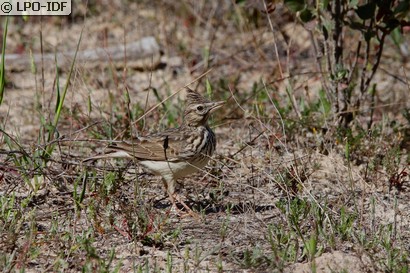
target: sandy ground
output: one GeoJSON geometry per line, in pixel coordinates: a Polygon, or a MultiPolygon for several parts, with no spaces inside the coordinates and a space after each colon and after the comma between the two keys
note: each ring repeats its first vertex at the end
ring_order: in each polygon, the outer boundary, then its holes
{"type": "MultiPolygon", "coordinates": [[[[401,137],[386,126],[382,129],[386,136],[369,140],[369,148],[363,147],[362,157],[348,164],[343,145],[335,139],[326,140],[307,125],[305,130],[283,132],[282,123],[291,117],[280,117],[271,100],[288,101],[286,87],[292,85],[295,99],[307,102],[317,100],[320,78],[315,74],[316,68],[308,33],[288,19],[274,21],[275,33],[270,30],[266,21],[259,28],[251,28],[238,17],[236,28],[227,14],[229,4],[202,6],[165,2],[156,5],[100,1],[87,17],[82,17],[84,5],[76,2],[74,15],[69,18],[30,18],[26,23],[17,17],[11,18],[7,43],[7,53],[41,54],[41,38],[45,54],[74,51],[83,30],[80,50],[122,45],[150,36],[156,39],[162,51],[143,61],[123,60],[112,61],[108,55],[96,63],[76,62],[57,132],[77,142],[63,143],[54,153],[45,179],[38,182],[39,188],[24,211],[35,214],[36,233],[29,233],[30,223],[35,223],[29,216],[22,218],[16,238],[7,233],[0,243],[6,254],[16,253],[16,268],[24,264],[27,272],[61,271],[74,272],[85,266],[97,268],[113,254],[109,272],[119,265],[119,272],[131,272],[138,267],[164,271],[171,262],[173,272],[311,272],[315,266],[317,272],[380,272],[385,254],[377,246],[372,253],[357,243],[360,239],[337,237],[333,246],[322,238],[322,244],[313,262],[299,253],[293,261],[281,262],[274,251],[268,235],[277,227],[292,231],[286,211],[279,204],[293,201],[295,187],[298,198],[308,200],[318,207],[327,206],[325,221],[339,220],[341,207],[355,215],[355,228],[376,237],[391,225],[401,246],[410,245],[410,197],[408,187],[402,192],[389,189],[389,169],[381,168],[368,175],[368,164],[376,154],[388,154],[388,143],[398,143],[401,137]],[[227,106],[211,120],[218,139],[218,151],[205,171],[181,181],[180,194],[193,200],[206,209],[200,221],[189,218],[180,218],[172,213],[166,200],[155,202],[164,196],[161,182],[138,167],[124,168],[125,162],[100,162],[94,167],[95,178],[91,179],[81,209],[74,209],[73,195],[76,178],[83,170],[79,163],[81,159],[100,151],[105,144],[78,140],[121,137],[130,123],[126,116],[127,107],[140,115],[211,68],[211,72],[191,86],[206,94],[206,80],[214,86],[212,96],[216,99],[229,99],[227,106]],[[97,189],[110,170],[118,175],[105,196],[97,189]],[[250,91],[257,82],[271,86],[270,94],[258,93],[265,98],[263,103],[250,91]],[[283,74],[297,75],[282,81],[274,45],[278,47],[283,74]],[[294,187],[284,183],[286,176],[298,178],[294,187]],[[30,255],[24,247],[36,245],[38,253],[30,255]],[[83,250],[88,243],[95,255],[83,250]],[[76,132],[94,123],[98,124],[84,131],[76,132]],[[76,237],[91,238],[82,242],[76,237]]],[[[56,99],[56,78],[55,63],[42,67],[40,62],[35,71],[7,65],[7,87],[0,110],[1,128],[32,153],[44,143],[41,124],[53,119],[56,99]]],[[[376,77],[378,91],[374,122],[405,122],[397,110],[410,107],[409,90],[404,79],[409,67],[408,59],[387,58],[396,51],[390,41],[376,77]]],[[[183,107],[184,90],[132,126],[133,134],[143,134],[179,124],[183,107]]],[[[0,170],[0,192],[3,197],[14,193],[20,203],[28,196],[35,181],[25,182],[14,169],[0,170]]],[[[62,92],[70,68],[62,66],[59,80],[62,92]]],[[[301,220],[301,230],[311,230],[315,219],[301,220]]],[[[281,6],[272,17],[287,18],[281,6]]],[[[4,135],[0,140],[0,149],[8,150],[4,135]]],[[[399,170],[407,166],[404,158],[396,164],[399,170]]]]}

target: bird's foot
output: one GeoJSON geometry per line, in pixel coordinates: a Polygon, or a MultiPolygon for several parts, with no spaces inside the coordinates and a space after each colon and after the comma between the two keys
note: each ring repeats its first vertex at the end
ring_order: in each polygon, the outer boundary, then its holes
{"type": "Polygon", "coordinates": [[[179,216],[183,218],[184,217],[190,216],[198,220],[200,219],[200,215],[192,210],[185,202],[181,200],[179,196],[177,194],[173,194],[171,199],[172,205],[171,210],[174,210],[179,216]],[[183,211],[177,207],[175,200],[176,201],[177,201],[184,207],[185,211],[183,211]]]}

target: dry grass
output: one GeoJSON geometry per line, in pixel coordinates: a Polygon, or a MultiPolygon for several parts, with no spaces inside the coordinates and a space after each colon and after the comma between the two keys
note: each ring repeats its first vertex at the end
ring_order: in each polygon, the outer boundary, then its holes
{"type": "MultiPolygon", "coordinates": [[[[73,3],[76,12],[70,17],[29,18],[26,23],[16,16],[10,19],[7,53],[26,51],[41,53],[41,42],[45,52],[75,51],[81,29],[85,29],[79,50],[127,43],[148,36],[155,36],[164,53],[157,60],[166,66],[134,66],[125,62],[114,63],[108,58],[96,64],[76,63],[53,142],[48,142],[47,133],[55,114],[56,90],[56,65],[16,71],[6,63],[7,87],[0,113],[0,266],[3,272],[22,270],[29,272],[61,271],[110,272],[408,272],[410,237],[410,200],[408,168],[409,118],[409,86],[404,72],[410,66],[389,43],[375,79],[379,91],[375,101],[373,127],[365,131],[369,109],[360,109],[348,133],[331,124],[334,114],[326,110],[326,103],[320,95],[320,81],[311,44],[306,31],[293,22],[286,8],[278,4],[270,15],[271,26],[260,6],[249,2],[239,4],[184,0],[177,3],[165,0],[158,4],[110,2],[101,1],[89,6],[87,16],[83,18],[84,4],[73,3]],[[217,153],[204,171],[181,181],[180,195],[186,197],[190,206],[201,214],[201,220],[181,218],[169,211],[170,206],[158,179],[126,161],[99,162],[95,165],[81,165],[81,160],[101,150],[109,139],[115,139],[176,126],[181,122],[183,92],[168,100],[140,120],[141,116],[158,103],[209,69],[211,72],[190,86],[216,99],[228,99],[228,105],[211,120],[219,141],[217,153]],[[55,145],[49,158],[44,152],[51,144],[55,145]]],[[[66,82],[69,69],[63,67],[59,77],[61,87],[66,82]]]]}

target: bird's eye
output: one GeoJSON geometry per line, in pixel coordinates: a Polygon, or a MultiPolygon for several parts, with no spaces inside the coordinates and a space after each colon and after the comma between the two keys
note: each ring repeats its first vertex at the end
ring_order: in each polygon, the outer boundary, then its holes
{"type": "Polygon", "coordinates": [[[196,109],[199,111],[201,111],[205,108],[203,106],[199,105],[199,107],[198,105],[196,109]]]}

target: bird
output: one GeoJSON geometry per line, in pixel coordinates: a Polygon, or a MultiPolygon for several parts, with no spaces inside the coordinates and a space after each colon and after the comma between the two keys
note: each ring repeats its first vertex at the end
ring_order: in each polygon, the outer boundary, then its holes
{"type": "Polygon", "coordinates": [[[176,204],[176,200],[186,209],[189,214],[195,216],[195,214],[181,199],[175,191],[175,186],[176,180],[185,177],[202,169],[206,166],[216,149],[216,136],[208,124],[208,120],[211,114],[224,105],[226,101],[210,101],[197,92],[187,88],[186,93],[185,105],[182,124],[176,128],[172,128],[159,132],[113,143],[106,148],[106,153],[85,159],[84,161],[112,158],[126,158],[134,160],[139,164],[152,173],[162,177],[163,184],[171,202],[173,208],[181,213],[176,204]]]}

